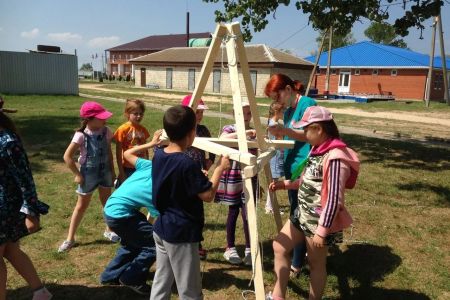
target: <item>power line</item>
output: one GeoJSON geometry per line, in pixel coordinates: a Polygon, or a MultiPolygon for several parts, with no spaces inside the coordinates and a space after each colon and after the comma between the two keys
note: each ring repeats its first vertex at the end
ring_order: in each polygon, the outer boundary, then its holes
{"type": "Polygon", "coordinates": [[[308,24],[307,22],[304,26],[292,34],[281,42],[275,45],[274,48],[276,48],[290,39],[303,30],[308,26],[308,24]]]}

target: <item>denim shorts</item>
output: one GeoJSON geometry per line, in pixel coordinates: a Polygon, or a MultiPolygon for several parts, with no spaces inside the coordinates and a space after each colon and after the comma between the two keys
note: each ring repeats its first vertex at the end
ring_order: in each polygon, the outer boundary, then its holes
{"type": "Polygon", "coordinates": [[[112,174],[109,168],[105,168],[100,170],[98,166],[92,167],[81,166],[80,172],[84,179],[83,184],[79,185],[76,191],[79,194],[83,195],[87,195],[93,193],[96,188],[99,187],[112,188],[113,186],[112,174]]]}
{"type": "Polygon", "coordinates": [[[275,156],[272,157],[270,161],[270,167],[273,179],[274,178],[279,178],[284,177],[283,154],[280,150],[277,150],[275,156]]]}

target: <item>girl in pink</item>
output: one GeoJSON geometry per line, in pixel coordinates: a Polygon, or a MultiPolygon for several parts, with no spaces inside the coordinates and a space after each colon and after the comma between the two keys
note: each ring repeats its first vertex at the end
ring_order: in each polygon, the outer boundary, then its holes
{"type": "MultiPolygon", "coordinates": [[[[58,252],[64,252],[69,250],[75,245],[75,234],[78,227],[90,202],[93,193],[98,187],[99,196],[102,206],[104,206],[111,193],[115,176],[113,160],[111,148],[111,140],[113,135],[110,129],[105,126],[106,120],[112,116],[112,113],[106,110],[97,102],[90,101],[82,104],[80,111],[80,116],[82,119],[82,125],[76,132],[72,140],[64,154],[64,160],[66,164],[75,176],[74,180],[78,185],[77,191],[78,197],[77,202],[72,215],[67,238],[59,247],[58,252]],[[80,168],[75,164],[73,157],[78,150],[80,154],[78,161],[80,168]]],[[[105,229],[104,236],[113,242],[119,241],[119,237],[107,228],[105,229]]]]}
{"type": "Polygon", "coordinates": [[[321,299],[326,282],[327,275],[326,268],[326,259],[329,246],[342,242],[342,230],[350,226],[352,222],[352,218],[344,206],[344,197],[345,189],[354,187],[359,170],[359,161],[355,152],[346,146],[339,136],[339,132],[330,112],[326,108],[319,106],[310,106],[296,126],[303,128],[307,140],[312,146],[311,152],[301,177],[293,182],[288,180],[271,183],[269,188],[273,190],[284,189],[298,189],[298,207],[273,242],[274,256],[275,254],[274,268],[277,278],[272,294],[269,294],[266,299],[284,300],[289,277],[290,261],[290,253],[295,245],[301,242],[306,243],[310,270],[310,284],[309,299],[321,299]]]}

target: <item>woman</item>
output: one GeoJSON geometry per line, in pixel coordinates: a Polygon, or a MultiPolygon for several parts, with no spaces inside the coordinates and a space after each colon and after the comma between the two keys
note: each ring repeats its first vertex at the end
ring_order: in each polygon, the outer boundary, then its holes
{"type": "MultiPolygon", "coordinates": [[[[290,180],[293,173],[297,168],[307,157],[310,151],[310,146],[306,141],[304,131],[295,125],[302,119],[304,113],[308,107],[317,105],[314,99],[304,96],[305,89],[303,84],[297,80],[293,80],[284,74],[273,74],[265,88],[265,94],[276,102],[282,105],[285,109],[283,121],[285,126],[277,126],[268,128],[270,133],[275,136],[283,135],[285,140],[295,140],[294,149],[284,149],[284,170],[286,179],[290,180]]],[[[297,277],[301,269],[302,261],[307,249],[301,244],[294,248],[291,266],[291,277],[297,277]]],[[[288,195],[290,206],[290,217],[292,217],[298,205],[298,190],[289,190],[288,195]]]]}

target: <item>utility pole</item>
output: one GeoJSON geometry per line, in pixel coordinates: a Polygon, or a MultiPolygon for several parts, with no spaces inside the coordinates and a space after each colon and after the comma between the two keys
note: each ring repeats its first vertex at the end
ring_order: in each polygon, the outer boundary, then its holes
{"type": "Polygon", "coordinates": [[[326,30],[322,38],[318,53],[317,54],[314,66],[308,82],[307,88],[305,94],[307,96],[308,96],[311,85],[315,75],[316,75],[316,71],[320,57],[322,53],[325,40],[328,33],[328,29],[326,30]]]}
{"type": "Polygon", "coordinates": [[[449,104],[450,106],[449,91],[448,76],[447,72],[446,59],[444,44],[443,34],[442,23],[442,19],[440,11],[439,12],[439,16],[438,14],[437,20],[439,27],[440,50],[441,56],[442,72],[443,76],[444,90],[444,98],[448,106],[449,104]]]}
{"type": "Polygon", "coordinates": [[[329,36],[328,55],[327,65],[326,76],[325,89],[326,97],[324,98],[328,99],[329,91],[330,72],[331,56],[332,46],[333,28],[334,27],[330,26],[329,31],[329,36]]]}
{"type": "Polygon", "coordinates": [[[426,84],[426,90],[425,101],[426,107],[430,107],[429,106],[431,91],[432,81],[433,67],[434,59],[435,45],[436,27],[438,19],[436,16],[432,26],[433,27],[432,32],[431,46],[430,55],[430,60],[427,79],[426,84]]]}

